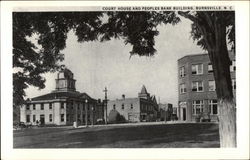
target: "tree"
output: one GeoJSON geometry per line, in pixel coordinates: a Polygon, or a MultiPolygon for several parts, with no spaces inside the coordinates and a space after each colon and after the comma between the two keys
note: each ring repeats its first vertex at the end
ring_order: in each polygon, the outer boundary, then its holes
{"type": "Polygon", "coordinates": [[[197,40],[197,44],[201,46],[204,49],[208,51],[208,54],[213,67],[215,80],[217,97],[219,101],[219,123],[220,139],[220,143],[221,147],[236,147],[236,106],[232,90],[232,85],[229,67],[231,62],[230,61],[228,53],[228,48],[227,46],[229,42],[234,50],[235,44],[235,18],[234,12],[225,11],[223,12],[198,12],[194,13],[188,12],[179,12],[180,15],[193,21],[191,34],[194,40],[197,40]],[[229,39],[227,44],[227,37],[229,39]]]}
{"type": "Polygon", "coordinates": [[[74,28],[79,41],[92,41],[97,39],[97,35],[96,28],[101,24],[100,17],[103,13],[83,12],[64,12],[60,13],[50,12],[13,12],[13,66],[14,70],[13,77],[13,103],[15,107],[24,103],[25,89],[30,85],[37,87],[41,89],[45,87],[45,80],[42,74],[49,72],[53,72],[60,68],[60,67],[58,62],[63,60],[64,56],[59,52],[65,48],[68,30],[74,28]],[[32,37],[36,37],[37,40],[30,41],[32,37]],[[37,45],[35,45],[35,41],[36,41],[37,45]]]}
{"type": "Polygon", "coordinates": [[[229,67],[230,61],[228,54],[227,44],[230,43],[234,47],[235,32],[234,29],[234,12],[225,11],[193,12],[170,12],[63,12],[55,13],[51,12],[35,13],[14,13],[13,18],[13,67],[17,67],[22,68],[23,72],[14,73],[14,99],[18,97],[18,102],[23,99],[25,93],[23,89],[27,88],[27,84],[43,88],[45,80],[41,77],[41,73],[52,71],[58,68],[57,61],[64,59],[60,52],[65,46],[65,41],[67,37],[67,33],[70,29],[74,30],[79,42],[98,40],[103,41],[109,40],[112,38],[120,38],[124,40],[125,44],[132,44],[132,49],[129,55],[149,56],[153,56],[156,52],[154,45],[155,44],[154,37],[158,35],[157,26],[160,24],[177,24],[180,20],[179,15],[189,19],[193,22],[191,31],[191,35],[204,50],[207,50],[213,67],[216,86],[216,90],[219,101],[219,117],[220,139],[221,147],[236,147],[236,119],[235,102],[233,96],[229,67]],[[27,36],[31,37],[34,33],[38,35],[38,43],[42,47],[37,53],[35,46],[31,42],[27,41],[27,36]]]}

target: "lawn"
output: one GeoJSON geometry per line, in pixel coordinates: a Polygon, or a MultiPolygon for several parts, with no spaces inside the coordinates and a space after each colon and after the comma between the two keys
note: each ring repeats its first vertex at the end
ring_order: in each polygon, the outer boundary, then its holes
{"type": "Polygon", "coordinates": [[[105,126],[74,129],[70,127],[44,128],[37,128],[14,131],[14,148],[219,148],[219,137],[218,124],[210,123],[181,123],[179,124],[168,124],[146,125],[137,126],[133,125],[119,126],[105,126]]]}

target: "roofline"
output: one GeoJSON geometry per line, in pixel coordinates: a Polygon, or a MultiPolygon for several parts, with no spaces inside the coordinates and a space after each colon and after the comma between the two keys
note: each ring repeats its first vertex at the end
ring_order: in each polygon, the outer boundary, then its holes
{"type": "Polygon", "coordinates": [[[139,97],[135,97],[133,98],[129,98],[121,99],[109,100],[109,102],[116,101],[128,100],[135,99],[139,99],[139,97]]]}
{"type": "MultiPolygon", "coordinates": [[[[197,54],[192,54],[186,55],[179,59],[178,60],[178,61],[182,59],[187,57],[200,56],[208,55],[208,53],[195,53],[197,54]]],[[[228,53],[231,54],[236,51],[231,50],[228,50],[228,53]]]]}
{"type": "Polygon", "coordinates": [[[191,54],[181,57],[183,58],[178,59],[179,62],[180,60],[185,58],[188,57],[201,56],[208,55],[208,53],[201,53],[199,54],[191,54]]]}

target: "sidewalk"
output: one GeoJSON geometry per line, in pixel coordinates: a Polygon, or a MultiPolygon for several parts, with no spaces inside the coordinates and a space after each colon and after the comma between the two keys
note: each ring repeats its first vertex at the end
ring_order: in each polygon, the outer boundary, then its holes
{"type": "MultiPolygon", "coordinates": [[[[166,121],[161,121],[159,122],[144,122],[128,123],[113,124],[109,124],[105,125],[106,124],[100,125],[88,125],[88,127],[94,127],[109,126],[140,126],[149,125],[153,125],[168,124],[175,124],[190,123],[197,123],[195,122],[176,121],[170,121],[164,122],[166,121]]],[[[86,128],[86,126],[85,125],[81,125],[76,128],[86,128]]]]}

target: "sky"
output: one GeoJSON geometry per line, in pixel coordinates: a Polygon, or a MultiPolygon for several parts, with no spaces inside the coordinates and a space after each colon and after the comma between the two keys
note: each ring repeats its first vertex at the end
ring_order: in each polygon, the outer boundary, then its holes
{"type": "MultiPolygon", "coordinates": [[[[104,99],[104,88],[107,87],[109,100],[120,99],[123,93],[128,98],[137,97],[143,85],[145,85],[147,90],[151,95],[155,95],[158,102],[165,103],[171,103],[176,107],[178,103],[178,79],[177,60],[186,55],[204,53],[204,51],[194,42],[190,36],[191,26],[191,21],[182,18],[180,23],[174,26],[170,25],[162,25],[158,27],[159,34],[155,39],[155,47],[158,53],[153,57],[146,57],[132,56],[131,59],[129,53],[132,49],[132,45],[125,45],[123,41],[114,39],[106,42],[90,42],[78,43],[77,38],[72,31],[69,32],[67,41],[66,42],[66,48],[62,52],[65,56],[65,60],[61,63],[63,64],[74,73],[74,77],[76,80],[76,90],[80,92],[84,92],[96,99],[104,99]]],[[[26,90],[27,98],[30,98],[42,95],[50,92],[55,89],[55,83],[56,73],[49,73],[44,75],[46,79],[45,88],[41,90],[31,86],[26,90]]]]}

